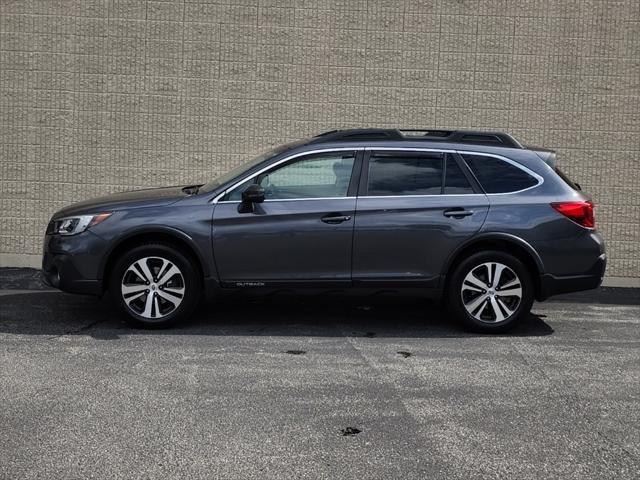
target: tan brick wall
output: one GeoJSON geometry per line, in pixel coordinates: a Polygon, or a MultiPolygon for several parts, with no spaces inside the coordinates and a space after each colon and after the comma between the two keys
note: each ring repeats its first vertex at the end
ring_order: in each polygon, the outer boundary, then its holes
{"type": "Polygon", "coordinates": [[[561,165],[596,198],[599,227],[608,242],[611,276],[640,278],[640,0],[583,0],[309,0],[177,1],[109,0],[0,0],[0,257],[13,260],[39,254],[42,233],[50,214],[68,203],[104,193],[140,187],[204,181],[238,163],[257,149],[333,128],[351,126],[462,127],[506,130],[527,143],[558,149],[561,165]]]}

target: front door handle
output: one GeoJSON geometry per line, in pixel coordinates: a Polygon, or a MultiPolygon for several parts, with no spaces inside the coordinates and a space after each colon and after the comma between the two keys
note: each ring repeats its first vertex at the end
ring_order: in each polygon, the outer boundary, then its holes
{"type": "Polygon", "coordinates": [[[466,210],[462,207],[459,207],[450,209],[444,211],[443,214],[445,217],[462,218],[468,216],[473,215],[474,212],[470,210],[466,210]]]}
{"type": "Polygon", "coordinates": [[[343,215],[340,213],[331,213],[326,215],[321,218],[321,221],[328,224],[339,224],[343,222],[351,220],[352,217],[348,215],[343,215]]]}

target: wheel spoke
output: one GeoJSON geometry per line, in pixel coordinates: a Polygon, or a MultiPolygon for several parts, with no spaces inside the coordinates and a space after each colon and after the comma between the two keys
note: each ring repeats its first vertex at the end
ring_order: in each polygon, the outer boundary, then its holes
{"type": "Polygon", "coordinates": [[[522,295],[522,288],[518,286],[517,288],[512,288],[504,290],[500,290],[495,293],[500,297],[506,297],[515,296],[520,298],[522,295]]]}
{"type": "Polygon", "coordinates": [[[473,275],[473,272],[470,272],[465,278],[464,283],[470,284],[482,290],[489,288],[487,284],[473,275]]]}
{"type": "Polygon", "coordinates": [[[171,265],[161,278],[159,278],[157,284],[161,286],[163,285],[175,275],[180,273],[180,271],[175,265],[171,264],[171,265]]]}
{"type": "Polygon", "coordinates": [[[147,318],[152,318],[156,317],[153,314],[154,299],[155,295],[149,294],[146,299],[144,311],[140,314],[143,316],[147,318]]]}
{"type": "Polygon", "coordinates": [[[138,267],[131,270],[133,271],[144,280],[149,282],[153,282],[153,276],[147,264],[147,258],[143,258],[134,263],[131,267],[138,267]],[[142,277],[139,272],[143,273],[142,277]],[[140,272],[136,271],[139,269],[140,272]]]}
{"type": "Polygon", "coordinates": [[[146,279],[144,275],[140,270],[135,264],[133,264],[127,269],[126,273],[132,272],[130,273],[132,273],[142,281],[146,281],[146,279]]]}
{"type": "Polygon", "coordinates": [[[491,284],[496,288],[499,286],[502,274],[506,266],[498,263],[499,264],[492,264],[495,265],[495,270],[491,284]]]}
{"type": "Polygon", "coordinates": [[[487,297],[482,303],[480,307],[475,310],[474,316],[479,319],[481,318],[482,314],[486,308],[487,304],[489,303],[489,299],[487,297]]]}
{"type": "Polygon", "coordinates": [[[491,310],[492,308],[494,315],[496,323],[502,321],[506,318],[501,309],[495,297],[491,297],[490,300],[491,306],[491,310]]]}
{"type": "Polygon", "coordinates": [[[499,286],[499,287],[503,292],[506,288],[507,289],[516,285],[520,286],[520,281],[517,277],[509,281],[503,285],[499,286]]]}
{"type": "Polygon", "coordinates": [[[141,291],[143,292],[140,292],[131,296],[125,298],[125,302],[129,305],[135,300],[139,298],[145,294],[145,291],[141,291]]]}
{"type": "Polygon", "coordinates": [[[185,291],[184,287],[165,287],[164,286],[163,291],[173,293],[178,294],[181,296],[183,296],[185,291]]]}
{"type": "Polygon", "coordinates": [[[467,290],[469,291],[482,293],[484,290],[482,289],[471,285],[463,284],[462,288],[464,292],[465,291],[467,290]]]}
{"type": "Polygon", "coordinates": [[[169,261],[165,259],[161,259],[163,263],[162,264],[157,273],[155,277],[156,279],[160,279],[163,275],[165,271],[165,269],[169,267],[170,266],[174,266],[169,261]]]}
{"type": "Polygon", "coordinates": [[[153,297],[155,317],[159,317],[161,316],[159,306],[158,295],[153,295],[153,297]]]}
{"type": "Polygon", "coordinates": [[[507,317],[511,316],[513,314],[514,310],[510,309],[504,302],[501,298],[497,297],[496,296],[496,301],[498,304],[507,315],[507,317]]]}
{"type": "Polygon", "coordinates": [[[147,285],[134,284],[132,285],[125,285],[123,284],[121,288],[122,290],[122,294],[125,296],[135,293],[142,292],[149,288],[148,287],[147,285]]]}
{"type": "Polygon", "coordinates": [[[182,296],[178,296],[168,292],[166,288],[163,292],[163,290],[159,290],[157,291],[158,295],[171,303],[176,307],[179,305],[182,299],[182,296]]]}
{"type": "Polygon", "coordinates": [[[488,280],[487,287],[492,284],[493,276],[493,263],[485,263],[484,266],[487,272],[487,278],[488,280]]]}
{"type": "Polygon", "coordinates": [[[473,316],[480,305],[480,304],[484,303],[488,296],[488,295],[484,294],[486,295],[480,295],[469,302],[465,304],[465,307],[473,316]]]}

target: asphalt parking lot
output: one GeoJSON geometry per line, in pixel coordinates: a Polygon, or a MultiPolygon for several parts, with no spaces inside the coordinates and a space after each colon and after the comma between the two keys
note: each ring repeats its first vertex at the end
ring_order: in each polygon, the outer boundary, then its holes
{"type": "Polygon", "coordinates": [[[488,336],[464,333],[435,305],[413,300],[266,299],[204,304],[189,325],[172,330],[152,332],[128,329],[115,314],[107,300],[46,291],[27,278],[17,282],[0,274],[0,478],[325,478],[336,479],[363,478],[564,478],[638,478],[640,463],[640,299],[637,291],[583,295],[534,305],[533,315],[510,335],[488,336]]]}

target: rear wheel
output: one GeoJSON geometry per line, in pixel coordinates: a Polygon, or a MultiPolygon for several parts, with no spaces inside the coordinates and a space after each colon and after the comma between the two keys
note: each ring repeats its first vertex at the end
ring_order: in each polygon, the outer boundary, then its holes
{"type": "Polygon", "coordinates": [[[119,258],[111,274],[109,289],[112,297],[128,323],[135,327],[148,328],[161,328],[173,325],[187,318],[197,305],[201,290],[201,284],[197,269],[190,258],[171,246],[163,244],[146,244],[134,248],[119,258]]]}
{"type": "Polygon", "coordinates": [[[473,254],[458,265],[453,273],[447,294],[449,309],[470,330],[489,333],[498,333],[508,331],[529,314],[534,299],[533,283],[526,267],[518,258],[507,253],[495,251],[487,251],[473,254]]]}

